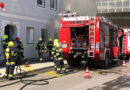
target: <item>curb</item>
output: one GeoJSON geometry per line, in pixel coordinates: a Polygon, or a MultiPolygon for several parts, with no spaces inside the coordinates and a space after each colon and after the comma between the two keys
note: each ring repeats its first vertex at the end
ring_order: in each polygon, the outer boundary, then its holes
{"type": "MultiPolygon", "coordinates": [[[[54,66],[50,66],[46,67],[37,69],[34,70],[35,73],[36,71],[37,73],[41,71],[44,72],[51,70],[54,66]]],[[[25,71],[25,73],[28,73],[26,74],[33,72],[31,71],[25,71]]],[[[15,75],[14,73],[14,76],[19,75],[17,72],[15,75]]],[[[3,76],[1,77],[0,78],[1,79],[3,79],[5,77],[3,76]]],[[[16,69],[15,68],[15,70],[16,70],[16,69]]],[[[22,73],[23,73],[23,72],[22,71],[22,73]]]]}
{"type": "MultiPolygon", "coordinates": [[[[25,71],[26,74],[27,72],[27,74],[32,72],[33,74],[33,72],[36,73],[34,72],[38,73],[42,71],[42,73],[49,71],[54,70],[53,67],[54,69],[54,65],[46,67],[36,69],[33,71],[25,71]]],[[[15,75],[14,73],[14,76],[19,75],[17,72],[15,75]]],[[[3,79],[4,76],[3,76],[1,77],[0,78],[1,79],[3,79]]],[[[69,64],[64,64],[67,65],[69,64]]],[[[16,69],[15,68],[15,70],[16,70],[16,69]]],[[[22,71],[22,73],[23,73],[23,72],[22,71]]]]}

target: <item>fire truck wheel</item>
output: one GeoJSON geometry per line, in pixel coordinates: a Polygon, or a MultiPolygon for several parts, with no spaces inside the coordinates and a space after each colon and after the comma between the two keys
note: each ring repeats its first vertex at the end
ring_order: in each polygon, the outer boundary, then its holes
{"type": "Polygon", "coordinates": [[[103,64],[104,68],[108,68],[109,64],[109,53],[107,51],[105,55],[105,61],[104,59],[103,64]]]}

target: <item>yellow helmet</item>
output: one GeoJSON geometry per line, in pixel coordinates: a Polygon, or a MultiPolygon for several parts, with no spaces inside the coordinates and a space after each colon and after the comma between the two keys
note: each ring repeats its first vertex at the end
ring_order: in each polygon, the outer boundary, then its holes
{"type": "Polygon", "coordinates": [[[7,46],[14,47],[14,42],[10,41],[8,44],[9,45],[7,46]]]}
{"type": "Polygon", "coordinates": [[[52,41],[52,39],[50,37],[48,41],[52,41]]]}
{"type": "Polygon", "coordinates": [[[39,41],[42,41],[42,38],[39,38],[39,41]]]}
{"type": "Polygon", "coordinates": [[[59,46],[59,42],[58,39],[55,39],[54,42],[54,46],[58,47],[59,46]]]}

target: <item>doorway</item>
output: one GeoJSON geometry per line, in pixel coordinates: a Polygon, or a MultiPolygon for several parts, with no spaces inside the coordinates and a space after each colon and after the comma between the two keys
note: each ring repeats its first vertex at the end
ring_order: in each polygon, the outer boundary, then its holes
{"type": "Polygon", "coordinates": [[[14,25],[6,25],[5,27],[4,34],[7,35],[8,35],[8,40],[11,41],[15,40],[15,39],[17,36],[17,27],[14,25]]]}

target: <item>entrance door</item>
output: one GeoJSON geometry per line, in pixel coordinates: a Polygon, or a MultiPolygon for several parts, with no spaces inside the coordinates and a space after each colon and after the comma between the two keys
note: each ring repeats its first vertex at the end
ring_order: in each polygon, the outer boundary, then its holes
{"type": "Polygon", "coordinates": [[[15,25],[6,25],[5,27],[4,34],[7,35],[8,35],[8,40],[10,41],[11,40],[15,40],[15,39],[17,36],[17,29],[15,25]]]}

